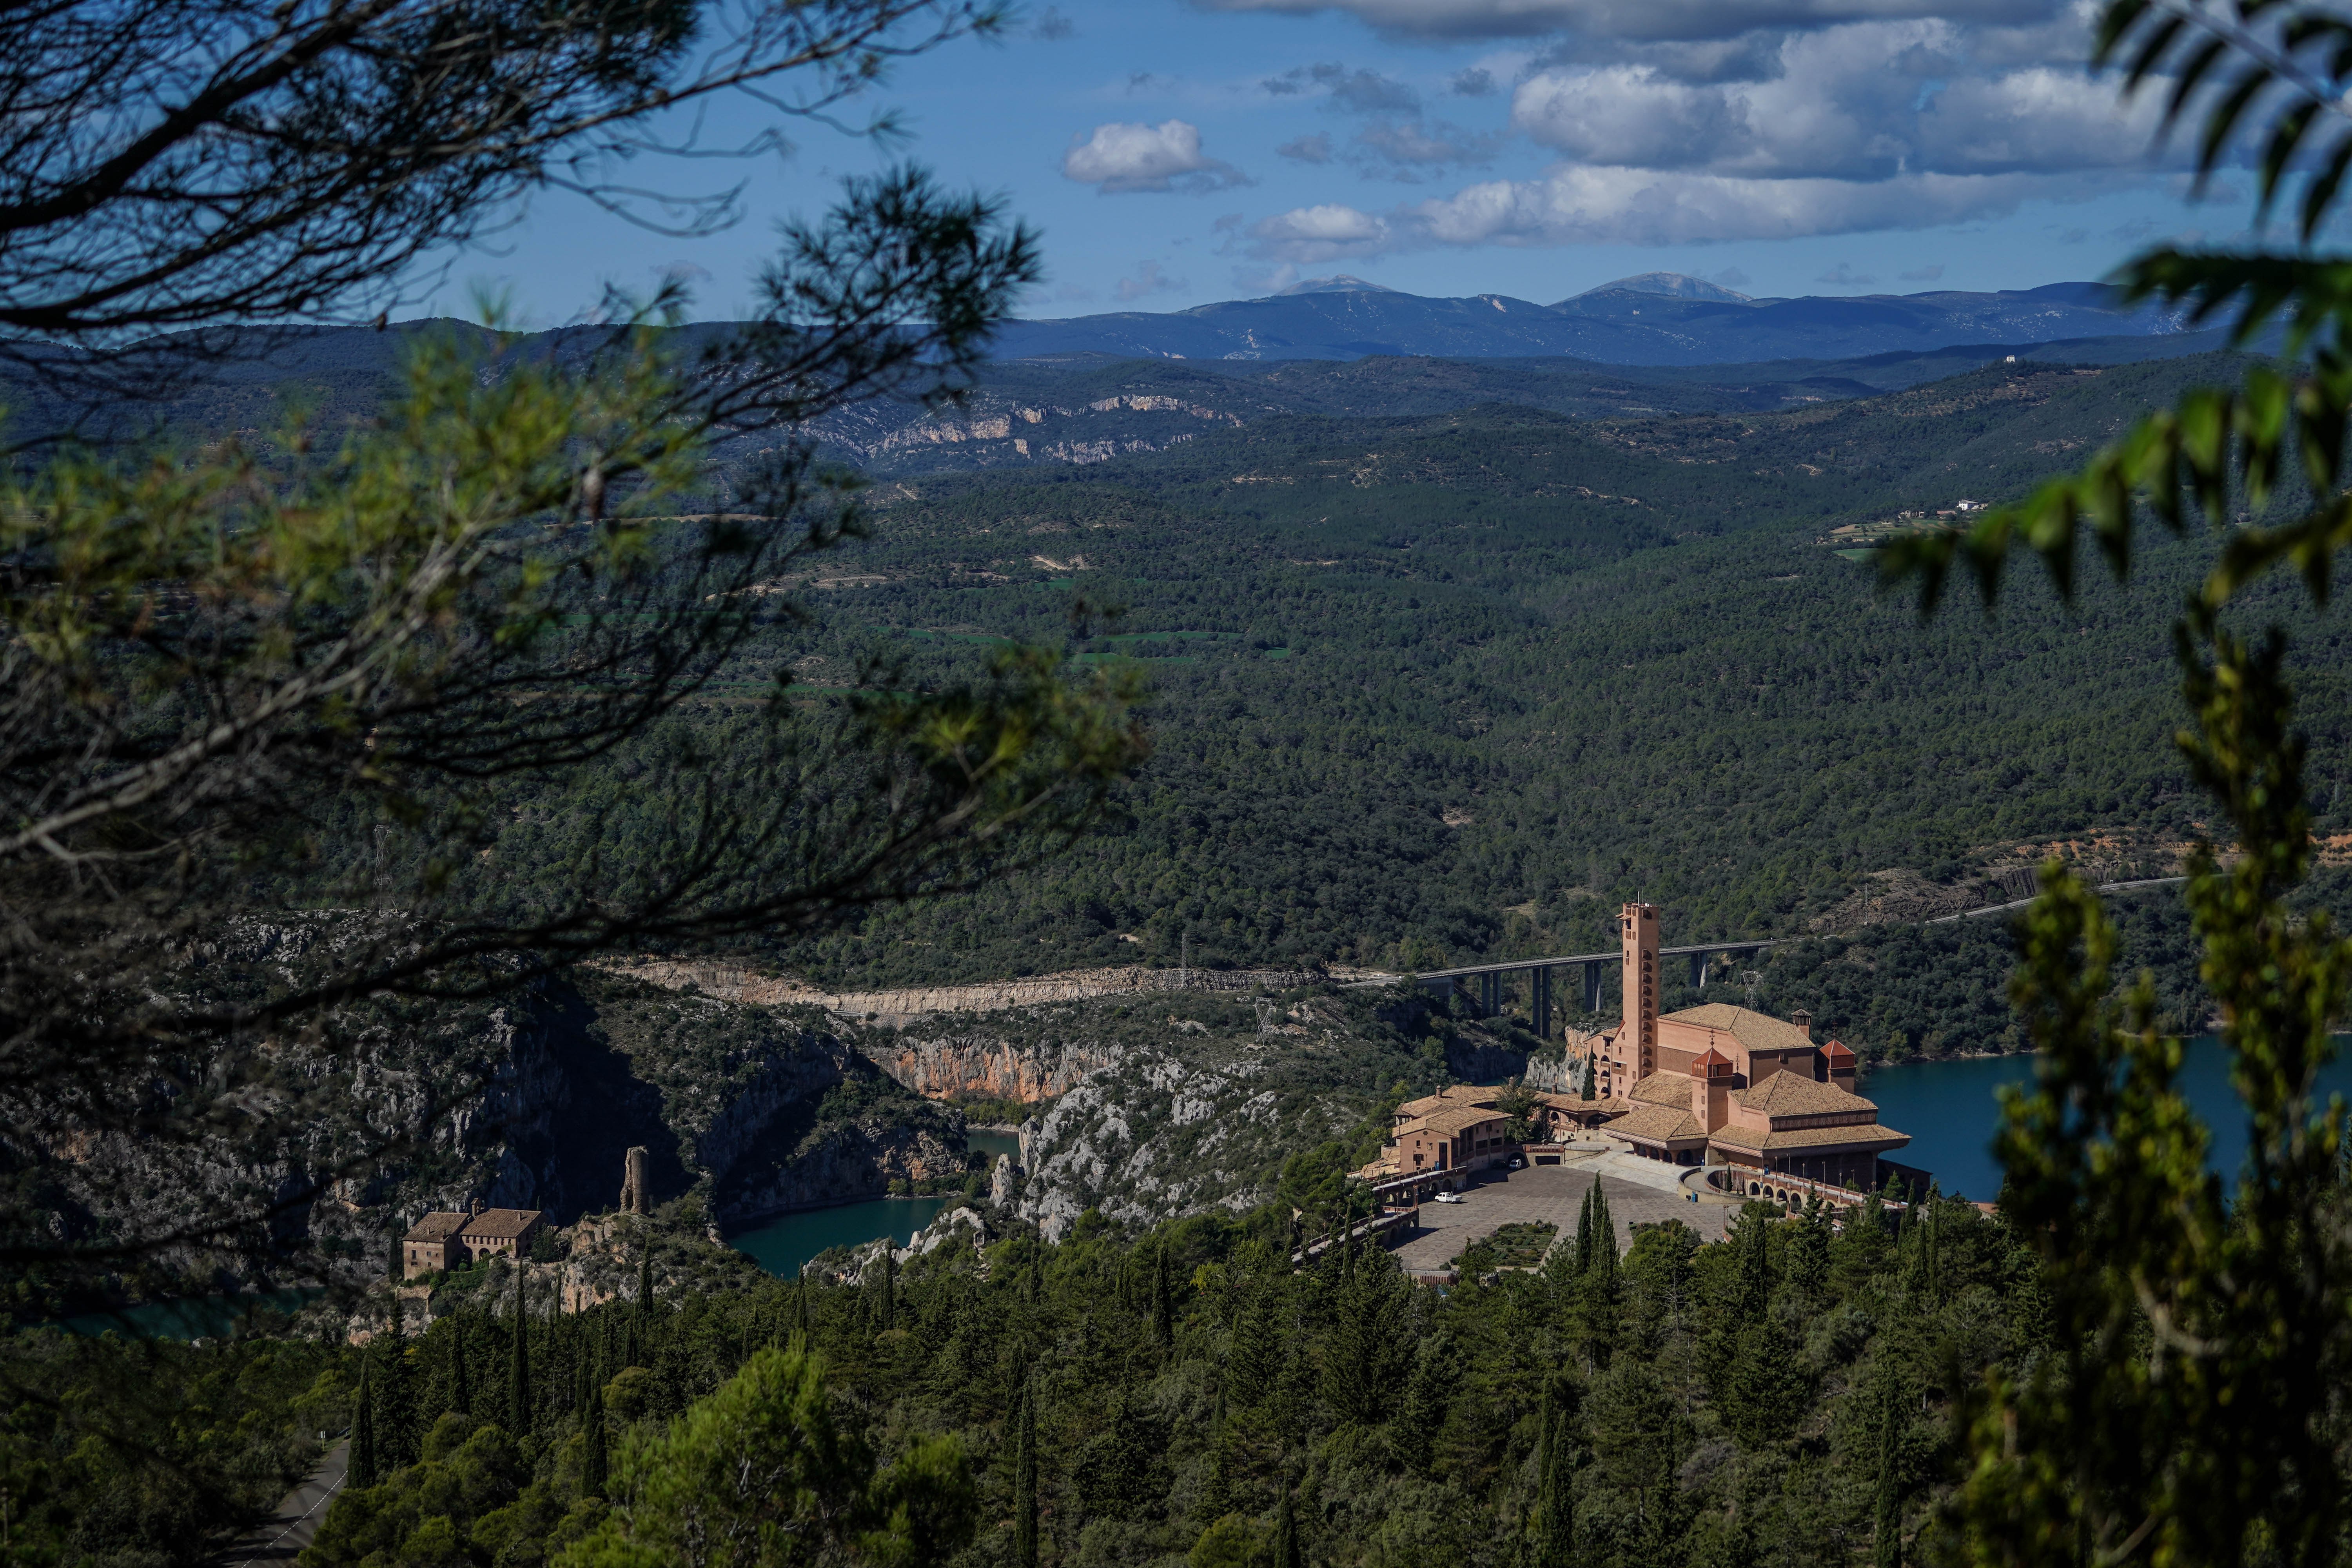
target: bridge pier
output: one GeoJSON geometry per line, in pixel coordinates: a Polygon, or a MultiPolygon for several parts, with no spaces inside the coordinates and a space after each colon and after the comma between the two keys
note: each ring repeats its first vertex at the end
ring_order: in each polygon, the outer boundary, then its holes
{"type": "Polygon", "coordinates": [[[1539,1038],[1549,1038],[1551,1029],[1551,969],[1547,966],[1539,966],[1531,971],[1531,1020],[1534,1034],[1539,1038]]]}
{"type": "Polygon", "coordinates": [[[1598,1013],[1601,1009],[1607,974],[1610,969],[1619,967],[1619,963],[1610,961],[1592,961],[1583,963],[1583,1012],[1588,1015],[1598,1013]]]}
{"type": "Polygon", "coordinates": [[[1498,973],[1487,973],[1480,976],[1479,1009],[1481,1017],[1491,1018],[1499,1015],[1501,1009],[1502,975],[1498,973]]]}

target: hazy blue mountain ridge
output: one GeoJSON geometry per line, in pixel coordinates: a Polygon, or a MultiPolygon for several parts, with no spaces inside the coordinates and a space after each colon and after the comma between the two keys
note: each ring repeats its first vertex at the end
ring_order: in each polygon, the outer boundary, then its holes
{"type": "Polygon", "coordinates": [[[1563,354],[1610,364],[1684,365],[1929,351],[1963,343],[2035,343],[2064,339],[2170,334],[2181,325],[2177,313],[2146,307],[2126,310],[2102,284],[2066,281],[2025,290],[1749,300],[1673,274],[1622,280],[1548,305],[1494,293],[1437,300],[1387,289],[1325,288],[1255,300],[1221,301],[1166,314],[1135,311],[1009,323],[998,337],[997,354],[1007,360],[1080,353],[1193,359],[1345,359],[1376,355],[1428,355],[1476,358],[1563,354]]]}

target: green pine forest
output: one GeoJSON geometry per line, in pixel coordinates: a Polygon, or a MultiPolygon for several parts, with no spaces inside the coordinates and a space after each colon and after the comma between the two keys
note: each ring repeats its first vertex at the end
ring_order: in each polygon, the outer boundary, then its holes
{"type": "MultiPolygon", "coordinates": [[[[1952,1383],[2031,1358],[2042,1335],[2032,1267],[1999,1226],[1963,1203],[1867,1207],[1835,1229],[1820,1214],[1750,1204],[1720,1246],[1674,1221],[1638,1229],[1621,1258],[1603,1196],[1537,1268],[1504,1268],[1475,1247],[1454,1290],[1414,1286],[1385,1252],[1338,1249],[1294,1272],[1290,1212],[1317,1161],[1301,1157],[1280,1201],[1241,1216],[1198,1215],[1129,1239],[1088,1217],[1057,1246],[1014,1237],[977,1254],[963,1241],[904,1264],[830,1254],[807,1281],[677,1281],[646,1267],[652,1292],[563,1317],[533,1303],[518,1342],[512,1290],[493,1286],[442,1310],[423,1336],[380,1333],[364,1350],[256,1344],[209,1352],[230,1393],[189,1406],[222,1424],[174,1458],[226,1468],[310,1452],[288,1427],[348,1418],[354,1468],[302,1568],[526,1568],[667,1562],[893,1562],[971,1564],[1589,1564],[1592,1567],[1925,1561],[1947,1469],[1952,1383]]],[[[47,1467],[17,1465],[21,1562],[171,1562],[171,1532],[196,1521],[156,1488],[110,1510],[86,1510],[76,1476],[100,1468],[80,1452],[47,1467]]],[[[110,1340],[81,1357],[191,1356],[110,1340]]],[[[19,1458],[44,1424],[19,1413],[5,1434],[19,1458]]],[[[63,1338],[19,1335],[19,1363],[63,1338]]]]}
{"type": "MultiPolygon", "coordinates": [[[[1998,365],[1903,390],[1779,412],[1590,417],[1489,401],[1429,414],[1270,412],[1102,462],[1028,464],[877,479],[866,496],[868,531],[782,583],[806,606],[711,687],[703,714],[716,745],[785,670],[813,714],[855,685],[949,681],[1008,639],[1045,644],[1143,672],[1155,750],[1085,847],[968,894],[875,911],[762,961],[843,988],[979,981],[1124,962],[1244,966],[1354,965],[1399,971],[1603,947],[1608,915],[1633,896],[1660,903],[1668,943],[1742,936],[1802,939],[1763,966],[1775,1005],[1806,1005],[1872,1056],[2008,1047],[2002,922],[1858,924],[1840,910],[1889,871],[1947,889],[2059,849],[2154,876],[2172,869],[2203,812],[2178,760],[2168,622],[2206,561],[2203,540],[2164,541],[2147,551],[2126,592],[2086,560],[2073,605],[2022,579],[1993,616],[1963,606],[1926,622],[1830,532],[1844,523],[2018,495],[2186,386],[2232,376],[2239,361],[2210,355],[2124,366],[1998,365]]],[[[2344,754],[2346,637],[2284,587],[2247,604],[2242,618],[2288,625],[2317,768],[2344,754]]],[[[627,755],[520,816],[499,855],[523,887],[567,863],[567,823],[613,808],[659,760],[627,755]]],[[[2183,1027],[2210,1016],[2170,904],[2141,899],[2125,918],[2183,1027]]],[[[1431,361],[1348,367],[1357,408],[1426,398],[1431,361]]],[[[2343,779],[2314,777],[2322,834],[2344,828],[2343,779]]],[[[1328,406],[1338,369],[1311,374],[1328,406]]],[[[1129,384],[1097,367],[1085,389],[1129,384]]]]}

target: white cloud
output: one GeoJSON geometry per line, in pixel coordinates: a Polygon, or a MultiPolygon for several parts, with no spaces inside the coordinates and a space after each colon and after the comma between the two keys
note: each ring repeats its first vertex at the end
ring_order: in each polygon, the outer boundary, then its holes
{"type": "Polygon", "coordinates": [[[1334,155],[1332,140],[1328,133],[1318,132],[1309,135],[1302,135],[1275,148],[1277,155],[1305,163],[1321,164],[1329,163],[1334,155]]]}
{"type": "Polygon", "coordinates": [[[1253,249],[1262,256],[1287,262],[1310,264],[1349,257],[1371,255],[1392,247],[1390,226],[1382,219],[1344,205],[1326,204],[1292,210],[1261,221],[1249,230],[1253,249]]]}
{"type": "Polygon", "coordinates": [[[1263,258],[1312,265],[1430,246],[1668,245],[1769,239],[1928,226],[2004,215],[2030,198],[2080,199],[2105,187],[2095,177],[2016,174],[1966,175],[1916,174],[1869,182],[1815,177],[1765,179],[1687,172],[1563,165],[1535,180],[1482,182],[1454,194],[1377,215],[1337,204],[1299,208],[1259,221],[1248,230],[1252,252],[1263,258]]]}
{"type": "Polygon", "coordinates": [[[1204,153],[1197,127],[1172,118],[1157,125],[1115,122],[1097,125],[1088,136],[1074,136],[1064,160],[1063,174],[1072,181],[1096,185],[1101,194],[1182,191],[1194,195],[1249,182],[1236,169],[1204,153]]]}
{"type": "MultiPolygon", "coordinates": [[[[2084,68],[2099,0],[1195,0],[1224,9],[1342,10],[1392,33],[1460,37],[1545,36],[1540,52],[1515,56],[1508,129],[1559,160],[1534,177],[1486,180],[1382,214],[1337,203],[1302,206],[1255,224],[1246,241],[1260,259],[1314,264],[1418,246],[1661,244],[1786,237],[1929,226],[2001,216],[2027,199],[2078,200],[2182,169],[2183,150],[2159,146],[2154,134],[2164,83],[2125,101],[2115,79],[2084,68]]],[[[1409,116],[1381,116],[1333,153],[1364,174],[1409,180],[1489,160],[1500,140],[1409,116]]],[[[1353,83],[1369,98],[1374,78],[1332,67],[1290,73],[1297,90],[1353,83]]]]}
{"type": "Polygon", "coordinates": [[[2034,67],[1993,77],[1955,81],[1937,92],[1918,120],[1918,150],[1922,165],[1956,171],[2046,170],[2129,166],[2151,162],[2161,94],[2144,91],[2127,106],[2119,102],[2114,82],[2089,79],[2083,71],[2034,67]]]}
{"type": "Polygon", "coordinates": [[[2088,195],[2080,185],[2052,178],[2021,174],[1979,175],[1908,174],[1876,182],[1820,178],[1744,178],[1706,174],[1566,166],[1536,180],[1488,182],[1417,206],[1390,226],[1392,233],[1408,226],[1436,244],[1550,245],[1592,243],[1668,244],[1776,238],[1933,226],[2007,213],[2030,197],[2088,195]]]}
{"type": "Polygon", "coordinates": [[[2062,8],[2052,0],[1194,0],[1209,9],[1305,15],[1327,11],[1346,12],[1389,33],[1456,38],[1530,37],[1565,31],[1623,39],[1727,38],[1762,28],[1811,28],[1860,20],[1941,17],[2027,27],[2045,20],[2062,8]]]}
{"type": "Polygon", "coordinates": [[[2111,82],[2091,79],[2084,72],[2039,66],[1973,75],[1967,37],[1947,22],[1864,23],[1782,37],[1769,52],[1769,74],[1745,80],[1690,81],[1655,64],[1626,63],[1539,70],[1514,92],[1513,124],[1530,138],[1580,162],[1647,169],[1685,168],[1758,176],[1878,180],[1910,172],[1985,173],[2147,167],[2154,143],[2154,94],[2124,106],[2111,82]]]}

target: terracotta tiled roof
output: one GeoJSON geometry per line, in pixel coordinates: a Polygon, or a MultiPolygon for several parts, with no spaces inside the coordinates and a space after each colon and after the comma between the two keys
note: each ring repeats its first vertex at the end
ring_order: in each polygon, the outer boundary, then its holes
{"type": "Polygon", "coordinates": [[[1703,1077],[1707,1075],[1705,1069],[1711,1068],[1727,1068],[1732,1065],[1729,1058],[1725,1057],[1711,1046],[1707,1050],[1694,1059],[1690,1065],[1690,1076],[1703,1077]]]}
{"type": "Polygon", "coordinates": [[[425,1215],[402,1238],[407,1242],[440,1242],[457,1233],[468,1216],[465,1214],[450,1211],[435,1211],[425,1215]]]}
{"type": "Polygon", "coordinates": [[[1641,1079],[1633,1085],[1629,1097],[1635,1102],[1657,1105],[1680,1105],[1687,1111],[1692,1091],[1686,1077],[1680,1075],[1654,1073],[1641,1079]]]}
{"type": "Polygon", "coordinates": [[[463,1226],[461,1236],[467,1239],[509,1239],[516,1237],[541,1218],[541,1211],[525,1211],[499,1208],[486,1210],[471,1217],[463,1226]]]}
{"type": "Polygon", "coordinates": [[[1401,1104],[1395,1114],[1402,1118],[1423,1118],[1447,1107],[1473,1106],[1491,1107],[1498,1096],[1499,1090],[1463,1085],[1449,1085],[1438,1093],[1401,1104]]]}
{"type": "Polygon", "coordinates": [[[1685,1105],[1678,1110],[1667,1104],[1638,1105],[1622,1117],[1608,1124],[1602,1131],[1610,1135],[1642,1139],[1653,1142],[1704,1139],[1706,1134],[1685,1105]]]}
{"type": "Polygon", "coordinates": [[[1840,1041],[1832,1038],[1821,1047],[1825,1058],[1833,1064],[1843,1063],[1850,1067],[1855,1060],[1854,1053],[1840,1041]]]}
{"type": "Polygon", "coordinates": [[[1770,1131],[1728,1124],[1711,1135],[1711,1141],[1750,1150],[1775,1151],[1801,1148],[1835,1147],[1900,1147],[1910,1142],[1908,1135],[1876,1124],[1812,1127],[1770,1131]]]}
{"type": "Polygon", "coordinates": [[[1842,1113],[1876,1113],[1876,1104],[1832,1083],[1819,1082],[1797,1073],[1783,1071],[1771,1074],[1749,1088],[1731,1091],[1731,1097],[1745,1107],[1776,1116],[1798,1116],[1842,1113]]]}
{"type": "Polygon", "coordinates": [[[1419,1129],[1444,1135],[1454,1135],[1478,1125],[1507,1120],[1491,1109],[1473,1106],[1454,1106],[1420,1117],[1396,1130],[1401,1134],[1419,1129]]]}
{"type": "Polygon", "coordinates": [[[1708,1004],[1664,1016],[1669,1020],[1727,1032],[1750,1049],[1775,1051],[1814,1048],[1806,1031],[1790,1023],[1747,1008],[1727,1004],[1708,1004]]]}

